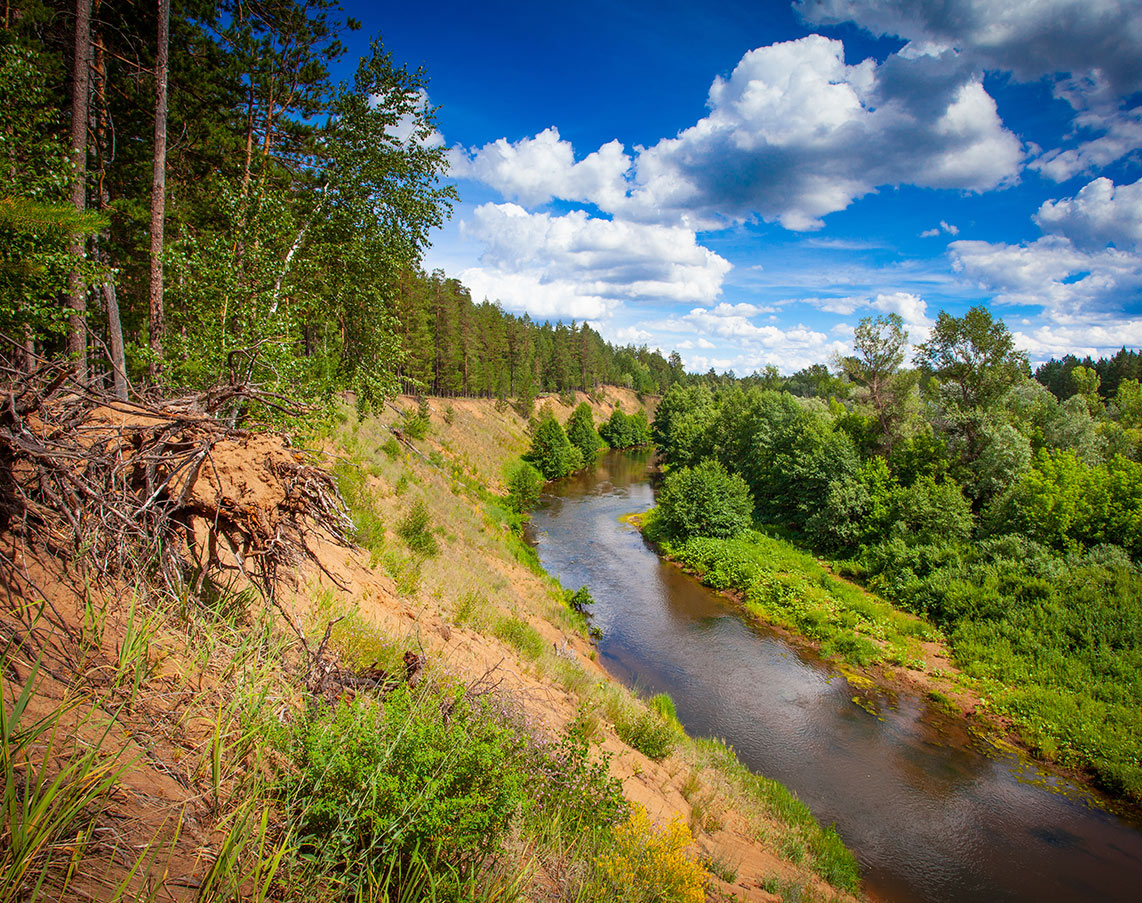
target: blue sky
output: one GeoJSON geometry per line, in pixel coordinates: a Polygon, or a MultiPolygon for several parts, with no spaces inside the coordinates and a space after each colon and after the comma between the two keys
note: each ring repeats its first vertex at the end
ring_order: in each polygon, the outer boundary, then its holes
{"type": "Polygon", "coordinates": [[[940,309],[956,314],[981,301],[1006,322],[1034,362],[1068,352],[1098,355],[1142,345],[1142,2],[1136,0],[807,0],[699,5],[679,2],[461,3],[442,0],[427,5],[346,3],[347,12],[364,21],[361,43],[379,33],[398,61],[427,67],[430,95],[461,198],[451,222],[435,236],[424,265],[463,279],[475,295],[539,319],[589,320],[608,339],[680,351],[689,370],[730,369],[744,375],[772,362],[787,373],[846,351],[860,318],[894,311],[904,317],[914,342],[922,341],[940,309]]]}

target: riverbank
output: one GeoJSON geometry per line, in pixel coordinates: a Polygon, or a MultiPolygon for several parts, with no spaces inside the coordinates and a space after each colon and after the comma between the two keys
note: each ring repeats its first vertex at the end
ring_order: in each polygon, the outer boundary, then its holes
{"type": "Polygon", "coordinates": [[[741,617],[741,607],[658,555],[645,537],[623,521],[623,515],[654,506],[645,456],[609,454],[595,470],[557,483],[533,515],[533,533],[544,566],[570,584],[587,583],[595,595],[595,621],[603,631],[598,654],[610,672],[647,693],[667,692],[674,696],[680,720],[697,735],[725,737],[743,762],[793,789],[823,823],[834,823],[862,865],[863,886],[873,898],[906,903],[987,903],[1011,901],[1104,899],[1133,902],[1142,873],[1142,833],[1133,825],[1089,804],[1090,795],[1022,757],[979,740],[961,716],[922,693],[856,688],[803,642],[790,642],[787,633],[741,617]]]}
{"type": "MultiPolygon", "coordinates": [[[[477,668],[509,662],[514,693],[527,706],[542,698],[541,718],[555,731],[578,724],[597,753],[609,757],[610,773],[622,782],[623,792],[661,822],[679,817],[695,837],[695,851],[711,870],[711,891],[740,900],[852,899],[857,888],[855,863],[833,830],[822,829],[806,808],[775,782],[749,774],[722,743],[687,739],[674,722],[607,675],[598,662],[583,619],[568,608],[563,589],[540,569],[534,554],[515,533],[518,522],[503,506],[504,468],[528,447],[527,422],[513,409],[490,400],[429,398],[424,438],[398,440],[391,431],[418,411],[413,398],[398,398],[383,416],[360,419],[348,408],[331,437],[344,461],[337,471],[347,482],[361,477],[359,487],[346,492],[363,523],[375,519],[382,537],[370,554],[378,571],[392,576],[397,594],[414,610],[439,618],[451,631],[445,652],[463,663],[478,649],[477,668]],[[420,559],[408,550],[398,531],[403,518],[422,502],[440,553],[420,559]]],[[[633,392],[608,387],[601,395],[540,399],[563,422],[580,402],[589,402],[599,423],[619,408],[632,415],[643,404],[633,392]]]]}
{"type": "MultiPolygon", "coordinates": [[[[520,901],[583,900],[859,900],[855,863],[834,832],[821,827],[783,787],[748,773],[723,743],[685,739],[665,699],[645,701],[609,678],[599,665],[584,620],[515,532],[519,521],[502,506],[502,466],[526,447],[526,420],[494,401],[397,399],[382,417],[361,417],[347,404],[315,448],[304,450],[278,436],[224,429],[208,419],[131,407],[40,412],[27,428],[55,448],[83,423],[66,455],[22,461],[17,473],[34,488],[35,466],[66,479],[71,459],[89,463],[71,482],[101,500],[96,510],[38,507],[1,538],[3,778],[10,800],[27,799],[32,808],[7,826],[0,857],[0,895],[107,900],[336,900],[377,891],[376,876],[424,900],[520,901]],[[118,542],[105,531],[144,517],[149,528],[118,542]],[[69,512],[94,528],[71,535],[69,512]],[[341,509],[333,479],[350,507],[341,509]]],[[[640,403],[632,393],[615,390],[593,400],[599,413],[640,403]]]]}
{"type": "Polygon", "coordinates": [[[1001,752],[1018,752],[1060,779],[1080,785],[1105,809],[1142,821],[1142,808],[1129,800],[1104,794],[1089,770],[1052,761],[1022,732],[1018,723],[992,703],[1005,689],[995,681],[968,675],[956,662],[954,653],[940,630],[925,619],[901,610],[839,574],[827,563],[778,536],[754,530],[730,541],[702,538],[674,544],[655,534],[652,512],[628,519],[665,559],[729,599],[746,620],[776,631],[792,643],[809,650],[840,671],[854,687],[854,701],[875,715],[880,704],[892,705],[896,693],[920,694],[960,721],[966,730],[1001,752]]]}

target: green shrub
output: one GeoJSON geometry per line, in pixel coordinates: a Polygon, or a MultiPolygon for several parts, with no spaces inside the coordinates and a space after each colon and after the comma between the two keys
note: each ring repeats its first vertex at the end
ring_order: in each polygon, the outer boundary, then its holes
{"type": "Polygon", "coordinates": [[[395,460],[400,454],[401,449],[399,444],[395,437],[390,437],[381,445],[381,450],[390,461],[395,460]]]}
{"type": "Polygon", "coordinates": [[[533,434],[532,444],[527,457],[543,475],[548,480],[555,480],[567,475],[583,466],[583,453],[569,441],[563,428],[549,411],[545,410],[541,415],[533,434]]]}
{"type": "Polygon", "coordinates": [[[710,460],[691,468],[685,467],[668,474],[658,495],[657,524],[668,537],[682,539],[694,536],[730,537],[749,527],[753,505],[749,490],[741,476],[728,473],[720,463],[710,460]]]}
{"type": "Polygon", "coordinates": [[[607,422],[600,426],[598,432],[600,436],[611,448],[620,449],[642,447],[651,444],[650,426],[645,412],[641,410],[629,416],[617,408],[607,422]]]}
{"type": "Polygon", "coordinates": [[[486,700],[469,701],[461,685],[417,690],[401,685],[381,704],[365,696],[307,718],[301,723],[291,746],[297,772],[282,779],[278,791],[297,833],[303,855],[324,872],[341,875],[350,883],[380,872],[395,857],[410,862],[416,852],[466,868],[477,867],[499,848],[511,821],[526,799],[525,775],[521,767],[510,767],[523,759],[524,741],[520,733],[496,714],[486,700]]]}
{"type": "Polygon", "coordinates": [[[522,461],[510,473],[507,480],[508,488],[508,504],[512,511],[518,514],[522,514],[532,509],[538,501],[544,481],[543,475],[527,461],[522,461]]]}
{"type": "Polygon", "coordinates": [[[418,499],[402,520],[398,526],[397,531],[412,552],[424,558],[434,557],[439,551],[439,547],[434,535],[430,516],[427,507],[422,499],[418,499]]]}
{"type": "Polygon", "coordinates": [[[672,753],[682,733],[676,721],[669,721],[652,708],[636,705],[624,709],[615,720],[616,733],[623,742],[655,761],[660,761],[672,753]]]}
{"type": "Polygon", "coordinates": [[[593,462],[600,451],[604,447],[604,443],[595,429],[592,410],[589,404],[583,402],[575,409],[567,423],[566,432],[568,440],[581,451],[585,463],[593,462]]]}

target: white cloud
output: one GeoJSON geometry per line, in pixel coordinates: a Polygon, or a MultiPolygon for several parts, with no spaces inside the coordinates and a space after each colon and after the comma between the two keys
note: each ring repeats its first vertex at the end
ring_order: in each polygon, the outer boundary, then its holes
{"type": "Polygon", "coordinates": [[[1013,331],[1013,337],[1018,347],[1028,351],[1033,361],[1071,354],[1081,357],[1090,356],[1094,358],[1109,356],[1122,347],[1142,347],[1142,318],[1124,318],[1111,321],[1089,322],[1063,325],[1047,324],[1028,331],[1013,331]]]}
{"type": "Polygon", "coordinates": [[[982,192],[1015,180],[1024,155],[1019,140],[1002,126],[994,102],[975,75],[963,69],[953,56],[911,59],[892,57],[879,67],[873,59],[847,66],[841,41],[812,36],[756,49],[744,55],[729,78],[716,78],[709,92],[709,114],[676,136],[636,150],[633,160],[615,140],[576,163],[572,146],[553,128],[511,144],[505,138],[469,152],[453,152],[453,176],[482,180],[508,197],[533,206],[555,199],[592,203],[608,213],[644,222],[681,223],[691,228],[714,228],[759,217],[798,231],[820,229],[823,217],[884,185],[906,184],[982,192]]]}
{"type": "Polygon", "coordinates": [[[910,42],[898,55],[911,58],[954,53],[965,68],[1011,72],[1020,81],[1053,78],[1055,94],[1080,112],[1074,123],[1076,130],[1104,133],[1070,149],[1054,148],[1029,165],[1057,182],[1118,160],[1142,145],[1142,110],[1123,110],[1123,101],[1142,88],[1142,20],[1136,0],[942,0],[936,3],[913,0],[796,0],[794,5],[808,22],[818,24],[856,23],[874,33],[896,35],[910,42]]]}
{"type": "Polygon", "coordinates": [[[1142,20],[1135,0],[942,0],[936,3],[913,0],[795,0],[794,6],[807,21],[816,25],[854,22],[876,34],[896,35],[912,43],[910,54],[928,54],[954,48],[973,66],[1012,72],[1019,80],[1030,81],[1061,73],[1102,81],[1114,93],[1123,95],[1142,90],[1142,20]]]}
{"type": "Polygon", "coordinates": [[[1020,142],[1001,124],[992,99],[973,76],[959,73],[954,60],[905,60],[893,57],[881,67],[871,60],[846,66],[842,42],[815,35],[747,52],[728,79],[717,78],[709,93],[710,114],[672,139],[666,139],[637,155],[629,215],[650,218],[668,210],[685,221],[712,226],[757,215],[799,232],[822,227],[822,216],[841,209],[881,185],[902,184],[983,191],[1014,179],[1023,157],[1020,142]]]}
{"type": "Polygon", "coordinates": [[[1123,157],[1142,146],[1142,109],[1126,110],[1116,110],[1109,111],[1098,110],[1081,114],[1074,119],[1076,128],[1105,132],[1101,136],[1083,142],[1074,148],[1050,150],[1029,163],[1030,168],[1057,182],[1065,181],[1074,176],[1103,167],[1123,157]]]}
{"type": "Polygon", "coordinates": [[[1137,304],[1142,287],[1142,256],[1111,248],[1090,252],[1079,249],[1068,238],[1058,235],[1047,235],[1033,242],[1014,245],[976,241],[956,241],[949,246],[954,269],[972,279],[982,288],[995,293],[995,303],[1043,307],[1053,320],[1064,323],[1099,309],[1115,309],[1137,304]]]}
{"type": "Polygon", "coordinates": [[[460,274],[476,298],[497,299],[514,310],[525,310],[537,316],[604,317],[625,301],[656,301],[711,302],[720,294],[723,279],[732,266],[718,255],[698,244],[694,232],[681,228],[603,220],[577,210],[562,216],[529,213],[515,204],[484,204],[474,210],[471,219],[461,224],[461,233],[484,244],[479,266],[460,274]]]}
{"type": "Polygon", "coordinates": [[[620,304],[617,299],[594,294],[570,282],[544,280],[542,275],[534,272],[513,272],[476,267],[460,271],[459,278],[471,291],[474,300],[488,299],[499,302],[507,309],[519,312],[526,312],[536,319],[582,319],[598,320],[608,318],[620,304]]]}
{"type": "Polygon", "coordinates": [[[645,330],[635,326],[616,329],[611,333],[615,341],[622,345],[639,345],[644,344],[652,340],[654,336],[645,330]]]}
{"type": "Polygon", "coordinates": [[[503,138],[470,152],[453,150],[450,159],[452,177],[478,180],[494,188],[506,197],[530,206],[542,205],[557,197],[567,200],[591,202],[611,211],[621,203],[626,191],[624,176],[632,164],[619,141],[611,141],[581,161],[575,163],[572,143],[562,140],[556,128],[552,127],[531,138],[512,143],[503,138]]]}
{"type": "Polygon", "coordinates": [[[1109,178],[1097,178],[1085,186],[1073,198],[1045,201],[1033,219],[1044,231],[1066,236],[1077,246],[1088,249],[1101,248],[1111,244],[1122,250],[1142,247],[1142,179],[1128,185],[1116,186],[1109,178]]]}
{"type": "Polygon", "coordinates": [[[869,305],[869,297],[861,296],[829,297],[812,297],[795,299],[802,303],[807,303],[826,312],[847,316],[864,307],[869,305]]]}
{"type": "Polygon", "coordinates": [[[1108,178],[1095,179],[1072,197],[1044,202],[1034,219],[1047,234],[1037,240],[1016,245],[978,241],[956,241],[949,245],[954,269],[975,281],[982,288],[994,292],[996,303],[1043,307],[1053,328],[1084,323],[1098,316],[1103,324],[1118,311],[1137,309],[1142,293],[1142,181],[1116,187],[1108,178]]]}
{"type": "Polygon", "coordinates": [[[920,237],[924,238],[937,236],[944,233],[954,236],[958,235],[960,231],[958,227],[943,220],[940,220],[938,227],[933,227],[920,233],[920,237]]]}
{"type": "Polygon", "coordinates": [[[881,313],[896,313],[909,325],[928,325],[932,323],[926,312],[927,305],[925,301],[917,295],[906,292],[880,293],[871,301],[870,306],[881,313]]]}

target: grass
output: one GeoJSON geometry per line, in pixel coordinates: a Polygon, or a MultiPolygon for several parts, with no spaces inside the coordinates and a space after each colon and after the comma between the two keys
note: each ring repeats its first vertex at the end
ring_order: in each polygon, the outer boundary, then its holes
{"type": "Polygon", "coordinates": [[[923,619],[903,613],[855,585],[834,576],[819,560],[782,539],[753,529],[731,539],[695,538],[682,542],[660,542],[667,555],[696,574],[709,587],[737,592],[746,613],[757,620],[785,627],[819,643],[822,655],[860,667],[882,662],[900,665],[914,664],[920,660],[919,642],[939,637],[939,631],[923,619]]]}
{"type": "MultiPolygon", "coordinates": [[[[0,900],[36,900],[48,895],[63,897],[92,837],[97,817],[120,776],[130,764],[120,750],[104,751],[111,725],[97,726],[93,710],[80,715],[78,725],[68,732],[63,723],[82,704],[78,697],[67,699],[40,718],[28,724],[28,705],[37,691],[41,662],[35,661],[20,693],[12,700],[4,698],[4,682],[0,680],[0,770],[2,774],[4,826],[0,848],[0,900]],[[93,726],[95,742],[80,743],[76,734],[86,725],[93,726]]],[[[6,673],[10,648],[5,650],[0,662],[6,673]]]]}
{"type": "MultiPolygon", "coordinates": [[[[365,420],[347,447],[378,450],[362,456],[376,471],[374,487],[378,513],[386,523],[397,524],[407,514],[409,493],[423,502],[430,523],[447,524],[447,534],[433,533],[442,548],[440,555],[420,561],[416,578],[399,586],[400,593],[440,607],[454,626],[499,639],[529,665],[528,672],[578,698],[579,712],[571,724],[577,734],[598,743],[612,731],[633,748],[665,762],[668,771],[683,767],[695,775],[689,790],[694,832],[720,828],[720,813],[728,806],[758,819],[758,836],[769,831],[768,844],[779,850],[784,833],[796,835],[787,848],[801,848],[805,869],[848,876],[843,866],[830,863],[830,857],[843,859],[829,844],[836,835],[818,827],[803,806],[792,804],[783,821],[771,813],[782,805],[758,802],[757,789],[736,772],[748,773],[729,751],[727,763],[709,764],[710,756],[681,731],[668,696],[641,700],[619,686],[592,676],[572,655],[560,654],[536,627],[543,620],[565,634],[584,635],[588,626],[581,613],[573,610],[563,589],[543,572],[534,550],[521,539],[521,521],[496,489],[505,456],[527,443],[514,435],[492,449],[479,445],[488,427],[472,419],[465,405],[457,402],[451,426],[433,413],[432,429],[421,448],[431,462],[411,453],[390,457],[380,448],[386,440],[384,423],[365,420]]],[[[602,895],[584,861],[604,855],[609,839],[588,832],[573,836],[563,826],[548,824],[530,844],[531,855],[559,884],[567,899],[639,899],[632,892],[602,895]]],[[[390,544],[382,560],[389,573],[399,574],[416,557],[390,544]]]]}

